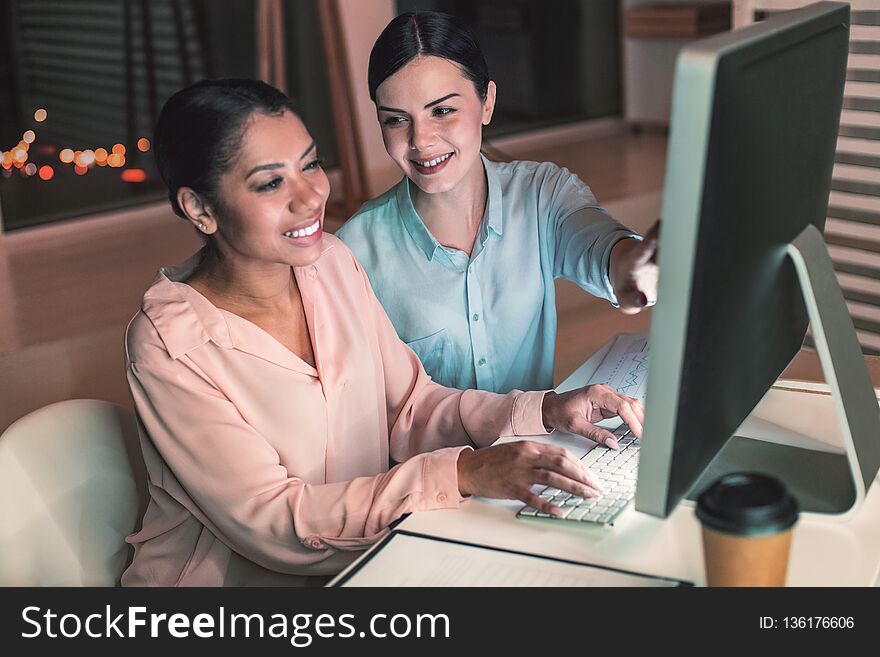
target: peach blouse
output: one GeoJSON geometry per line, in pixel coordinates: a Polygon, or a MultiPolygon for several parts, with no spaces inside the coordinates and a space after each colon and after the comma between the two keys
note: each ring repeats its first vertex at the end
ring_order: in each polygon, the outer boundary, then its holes
{"type": "Polygon", "coordinates": [[[159,272],[126,332],[126,371],[137,414],[151,497],[141,529],[127,539],[135,548],[134,560],[121,579],[124,585],[247,585],[306,584],[309,576],[335,574],[365,548],[383,536],[389,524],[407,512],[456,507],[462,502],[457,482],[457,458],[462,448],[490,445],[498,436],[546,433],[540,416],[544,393],[514,391],[506,395],[449,389],[433,383],[414,354],[398,337],[353,255],[336,237],[326,235],[323,252],[314,265],[295,269],[317,366],[312,368],[255,324],[215,306],[185,282],[199,257],[159,272]]]}

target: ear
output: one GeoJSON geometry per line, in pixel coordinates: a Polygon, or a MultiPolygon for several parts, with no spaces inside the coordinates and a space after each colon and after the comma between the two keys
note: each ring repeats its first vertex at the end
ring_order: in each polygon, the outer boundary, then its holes
{"type": "Polygon", "coordinates": [[[180,187],[177,192],[177,201],[185,216],[193,225],[198,231],[207,235],[213,234],[217,229],[217,221],[211,209],[202,197],[192,189],[188,187],[180,187]]]}
{"type": "Polygon", "coordinates": [[[496,96],[496,86],[495,82],[490,80],[488,83],[487,88],[486,98],[483,104],[482,119],[482,125],[488,125],[491,121],[494,111],[496,96]]]}

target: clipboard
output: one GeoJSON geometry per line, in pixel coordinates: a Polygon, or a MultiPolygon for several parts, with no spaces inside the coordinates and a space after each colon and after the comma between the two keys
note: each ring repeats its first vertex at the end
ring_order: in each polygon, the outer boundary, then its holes
{"type": "Polygon", "coordinates": [[[693,583],[680,580],[636,573],[609,567],[431,536],[404,530],[393,530],[366,554],[327,585],[333,587],[528,587],[692,587],[693,583]]]}

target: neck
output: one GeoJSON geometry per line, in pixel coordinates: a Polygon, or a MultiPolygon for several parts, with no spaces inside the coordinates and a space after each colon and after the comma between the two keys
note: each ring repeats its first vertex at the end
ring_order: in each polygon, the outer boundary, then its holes
{"type": "Polygon", "coordinates": [[[246,263],[225,257],[209,250],[187,281],[190,285],[227,305],[255,312],[271,312],[287,309],[291,303],[291,292],[299,292],[291,266],[280,263],[246,263]]]}
{"type": "Polygon", "coordinates": [[[410,191],[415,209],[428,229],[441,244],[462,248],[462,244],[467,246],[462,249],[469,252],[486,209],[488,194],[488,185],[482,159],[478,157],[476,162],[466,176],[450,191],[429,194],[424,192],[415,185],[410,184],[410,191]]]}

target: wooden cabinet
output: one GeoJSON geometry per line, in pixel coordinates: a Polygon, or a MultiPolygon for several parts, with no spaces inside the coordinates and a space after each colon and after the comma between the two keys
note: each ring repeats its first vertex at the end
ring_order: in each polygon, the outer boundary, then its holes
{"type": "Polygon", "coordinates": [[[622,0],[622,27],[624,82],[624,116],[628,124],[637,127],[667,127],[669,122],[675,61],[680,49],[688,42],[701,37],[731,29],[731,2],[724,0],[698,0],[690,2],[654,0],[622,0]]]}

